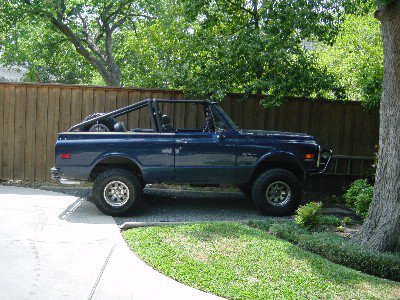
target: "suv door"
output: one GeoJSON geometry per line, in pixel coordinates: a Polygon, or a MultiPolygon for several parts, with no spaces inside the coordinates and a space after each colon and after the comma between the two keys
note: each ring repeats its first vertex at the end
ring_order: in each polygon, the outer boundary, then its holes
{"type": "Polygon", "coordinates": [[[237,133],[225,129],[223,124],[216,126],[218,121],[223,122],[223,120],[218,120],[219,116],[213,112],[212,120],[208,120],[215,123],[206,125],[208,132],[175,131],[175,181],[185,183],[229,184],[228,183],[235,183],[236,155],[237,133]]]}
{"type": "Polygon", "coordinates": [[[194,133],[188,132],[177,132],[175,135],[175,181],[189,183],[207,183],[211,184],[230,183],[234,183],[235,179],[236,151],[236,138],[228,134],[223,136],[217,133],[203,132],[194,133]]]}

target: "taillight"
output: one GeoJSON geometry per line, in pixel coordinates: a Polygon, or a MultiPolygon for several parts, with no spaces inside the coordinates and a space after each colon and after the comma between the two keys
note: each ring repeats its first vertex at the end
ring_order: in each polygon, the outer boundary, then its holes
{"type": "Polygon", "coordinates": [[[71,158],[71,154],[69,153],[62,153],[61,155],[60,153],[60,158],[63,159],[70,159],[71,158]]]}
{"type": "Polygon", "coordinates": [[[314,159],[314,154],[310,153],[306,154],[305,155],[305,159],[314,159]]]}

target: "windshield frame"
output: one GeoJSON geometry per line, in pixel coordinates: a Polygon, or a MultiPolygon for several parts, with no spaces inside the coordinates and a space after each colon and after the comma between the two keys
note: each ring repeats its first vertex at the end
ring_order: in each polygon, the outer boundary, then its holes
{"type": "Polygon", "coordinates": [[[218,103],[212,102],[210,106],[211,106],[214,111],[221,117],[223,118],[223,119],[231,130],[229,130],[237,133],[240,129],[239,128],[224,110],[220,107],[218,103]]]}

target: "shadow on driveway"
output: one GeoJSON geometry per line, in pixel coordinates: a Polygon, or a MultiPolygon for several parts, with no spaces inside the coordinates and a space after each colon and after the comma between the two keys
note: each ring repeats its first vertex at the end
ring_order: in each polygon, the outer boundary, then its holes
{"type": "Polygon", "coordinates": [[[266,219],[267,217],[260,215],[251,200],[247,199],[240,193],[220,192],[184,191],[156,189],[148,189],[144,190],[143,200],[137,210],[125,217],[118,217],[114,218],[118,225],[128,221],[135,222],[164,222],[219,221],[232,221],[256,219],[266,219]]]}

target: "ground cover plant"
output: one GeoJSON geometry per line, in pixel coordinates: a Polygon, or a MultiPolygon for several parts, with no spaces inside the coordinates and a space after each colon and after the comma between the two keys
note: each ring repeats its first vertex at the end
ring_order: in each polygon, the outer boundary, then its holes
{"type": "Polygon", "coordinates": [[[305,249],[318,254],[328,259],[333,262],[370,274],[389,279],[400,281],[400,253],[384,253],[367,249],[363,246],[353,241],[339,236],[334,233],[325,231],[311,231],[300,227],[289,221],[275,223],[260,221],[254,221],[248,225],[267,231],[277,237],[284,239],[305,249]]]}
{"type": "Polygon", "coordinates": [[[311,202],[301,206],[296,210],[295,223],[299,225],[300,226],[311,229],[311,228],[315,228],[320,226],[322,222],[321,220],[322,210],[322,203],[320,202],[311,202]]]}
{"type": "Polygon", "coordinates": [[[284,240],[278,238],[263,230],[236,223],[202,223],[186,225],[137,228],[126,231],[122,234],[129,245],[135,253],[154,268],[178,281],[196,288],[230,299],[388,299],[398,299],[400,295],[400,284],[364,274],[348,268],[332,263],[318,255],[306,251],[284,240]]]}

